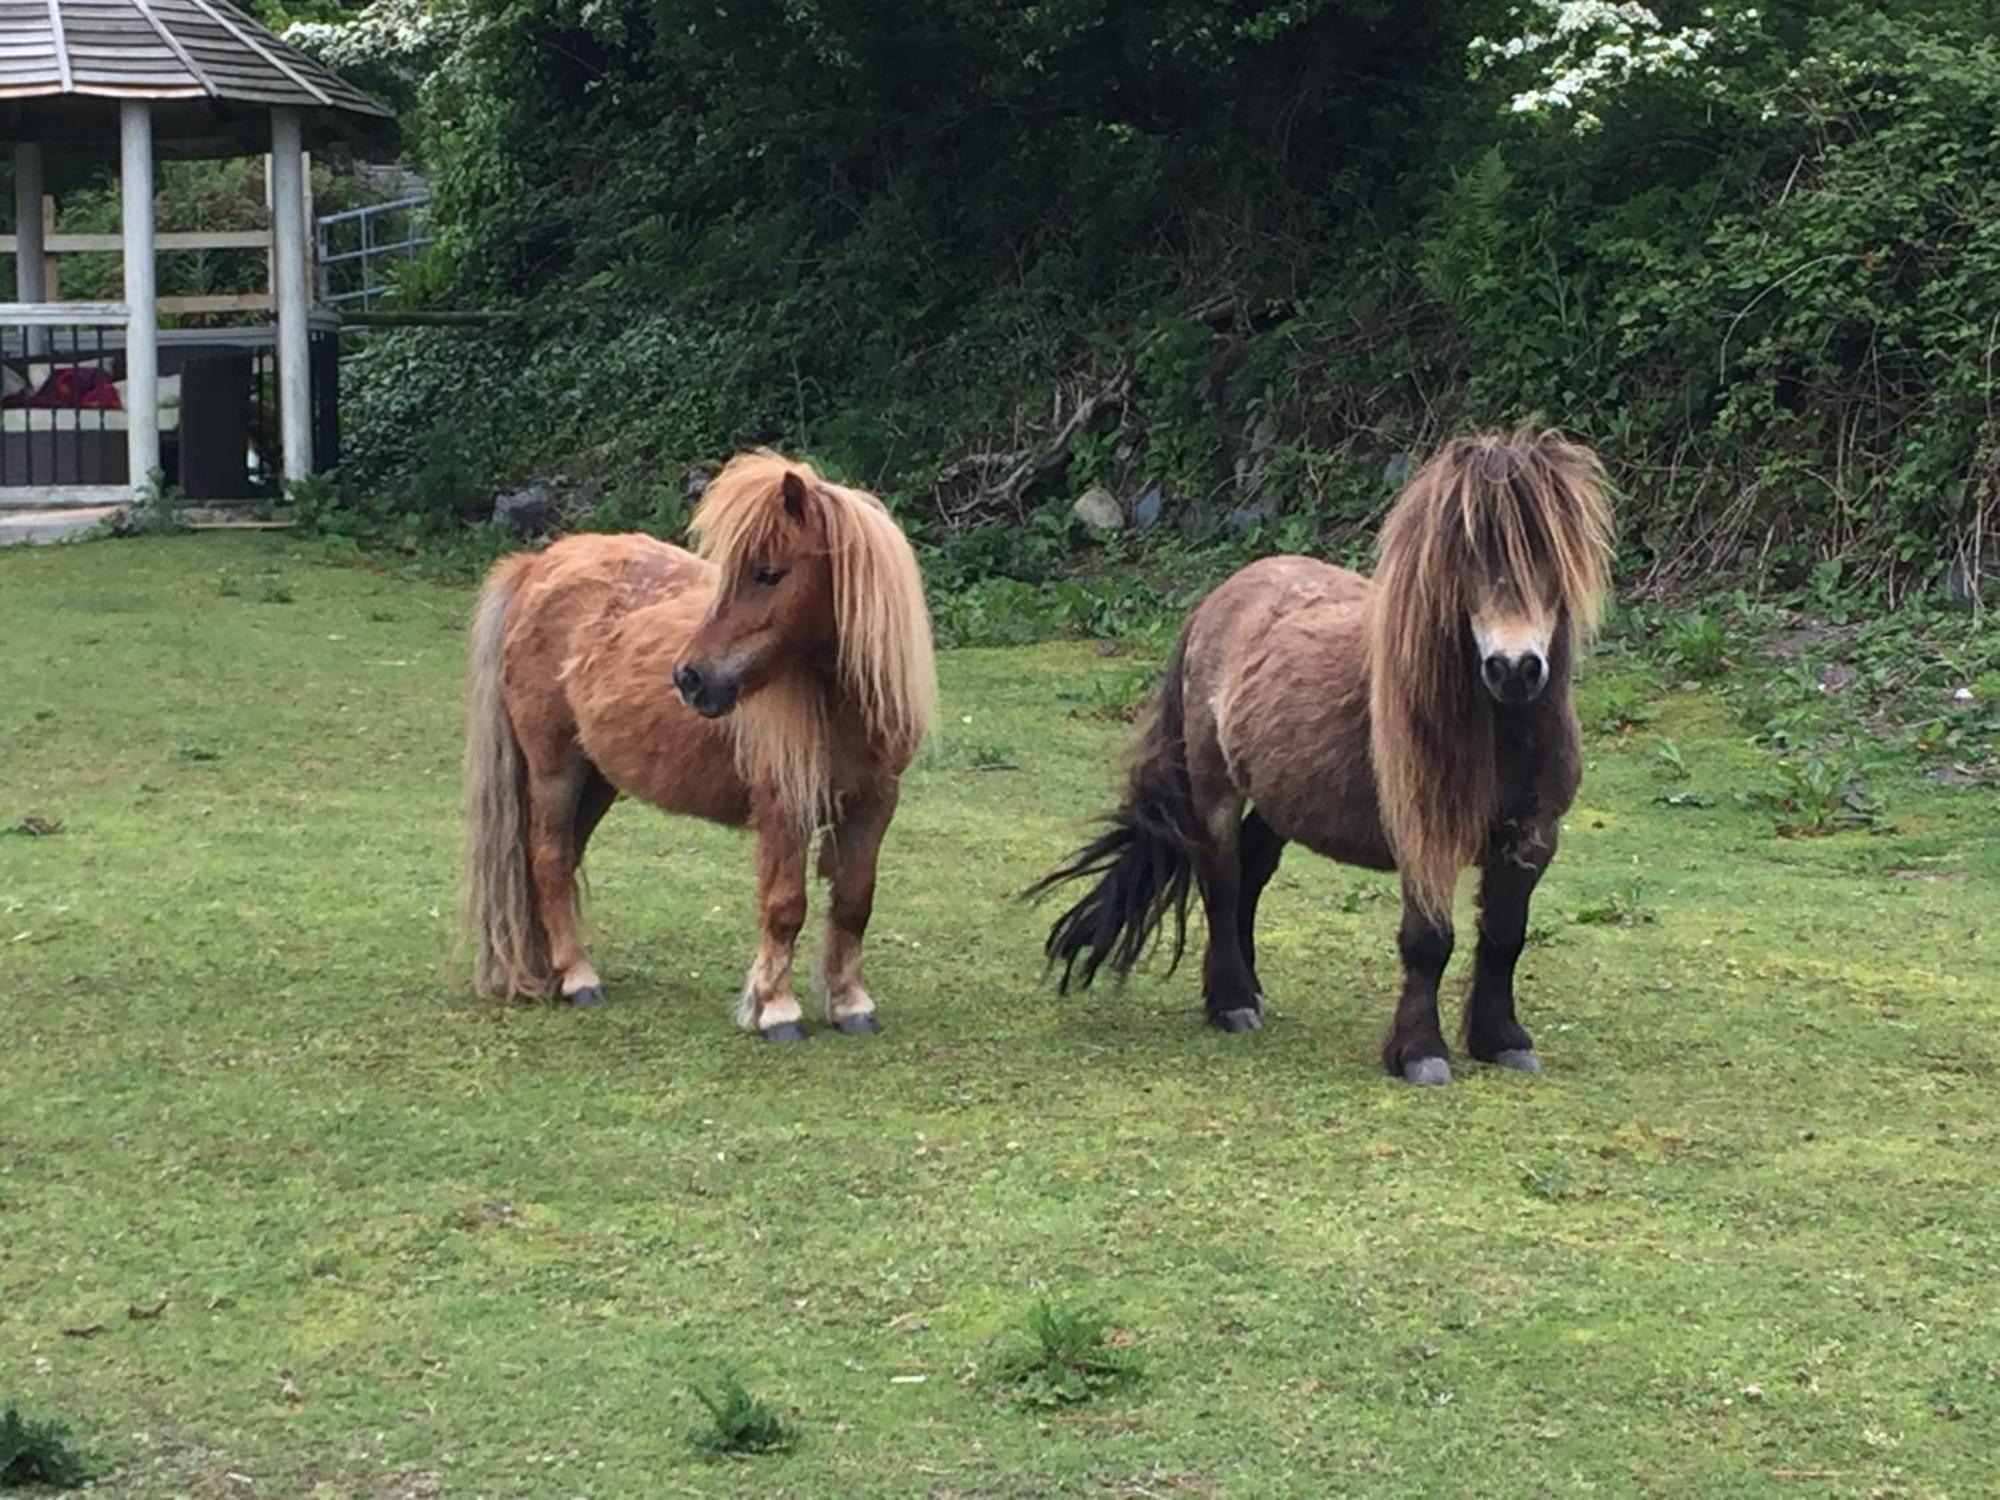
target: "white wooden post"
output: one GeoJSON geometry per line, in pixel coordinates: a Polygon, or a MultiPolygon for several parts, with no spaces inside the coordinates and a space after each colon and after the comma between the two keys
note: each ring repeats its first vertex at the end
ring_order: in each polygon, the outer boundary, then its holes
{"type": "Polygon", "coordinates": [[[16,300],[27,303],[46,302],[45,249],[43,234],[42,199],[45,191],[43,153],[39,145],[17,144],[13,149],[13,178],[17,243],[16,262],[16,300]]]}
{"type": "Polygon", "coordinates": [[[153,196],[154,188],[152,122],[149,102],[129,99],[121,103],[121,147],[122,251],[125,298],[130,313],[126,341],[126,402],[129,480],[136,497],[160,465],[158,409],[158,344],[153,196]]]}
{"type": "MultiPolygon", "coordinates": [[[[42,303],[48,301],[43,204],[45,181],[43,152],[39,145],[17,144],[13,150],[13,173],[16,231],[16,300],[25,303],[42,303]]],[[[32,356],[45,353],[48,347],[48,331],[35,326],[26,330],[25,351],[32,356]]]]}
{"type": "Polygon", "coordinates": [[[272,212],[279,392],[283,456],[283,476],[287,484],[307,477],[312,471],[312,420],[310,390],[308,263],[305,240],[303,160],[301,116],[296,108],[280,107],[271,112],[272,212]]]}

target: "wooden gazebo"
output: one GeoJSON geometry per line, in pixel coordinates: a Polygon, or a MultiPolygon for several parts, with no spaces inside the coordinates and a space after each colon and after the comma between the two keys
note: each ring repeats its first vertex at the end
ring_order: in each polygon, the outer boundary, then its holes
{"type": "Polygon", "coordinates": [[[97,329],[99,346],[110,340],[125,376],[119,387],[126,439],[125,488],[134,493],[159,466],[159,343],[153,202],[155,157],[202,158],[270,154],[272,183],[270,232],[279,414],[285,479],[301,479],[312,470],[309,323],[311,312],[304,153],[340,144],[367,155],[394,149],[394,126],[386,110],[313,59],[283,42],[228,0],[0,0],[0,136],[13,143],[17,303],[0,303],[0,329],[15,327],[47,349],[57,330],[97,329]],[[123,303],[87,304],[48,301],[42,204],[50,160],[117,161],[121,178],[123,303]]]}

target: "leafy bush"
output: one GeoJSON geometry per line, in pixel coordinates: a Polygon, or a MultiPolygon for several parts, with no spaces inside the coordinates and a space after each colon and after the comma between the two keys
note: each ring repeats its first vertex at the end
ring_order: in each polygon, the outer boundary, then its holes
{"type": "MultiPolygon", "coordinates": [[[[1549,4],[1478,0],[1438,8],[1349,0],[1225,7],[1091,0],[1056,6],[827,5],[705,9],[527,0],[505,9],[435,4],[394,55],[423,79],[412,118],[434,169],[439,246],[416,275],[427,296],[521,311],[503,332],[371,336],[354,363],[351,479],[373,506],[445,525],[463,494],[550,463],[576,464],[614,489],[756,441],[819,451],[866,485],[899,498],[967,576],[1037,582],[1073,567],[1080,544],[1063,504],[1088,483],[1164,497],[1159,536],[1257,531],[1259,546],[1340,550],[1366,531],[1409,463],[1449,430],[1534,416],[1568,425],[1606,452],[1621,489],[1626,564],[1659,580],[1751,572],[1783,589],[1832,575],[1844,585],[1966,580],[2000,494],[2000,438],[1987,397],[2000,277],[2000,13],[1980,0],[1872,8],[1820,0],[1664,6],[1656,25],[1626,6],[1568,6],[1579,25],[1527,46],[1549,4]]],[[[377,29],[410,7],[371,6],[377,29]]]]}

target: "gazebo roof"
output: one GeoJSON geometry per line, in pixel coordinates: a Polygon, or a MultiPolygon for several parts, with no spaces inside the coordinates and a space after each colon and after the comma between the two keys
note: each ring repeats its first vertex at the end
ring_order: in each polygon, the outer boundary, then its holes
{"type": "Polygon", "coordinates": [[[300,110],[309,146],[343,142],[369,155],[394,147],[395,129],[387,110],[318,62],[289,45],[227,0],[0,0],[0,136],[61,152],[116,153],[120,101],[141,98],[153,101],[155,147],[162,156],[207,157],[262,153],[269,148],[269,110],[285,105],[300,110]]]}

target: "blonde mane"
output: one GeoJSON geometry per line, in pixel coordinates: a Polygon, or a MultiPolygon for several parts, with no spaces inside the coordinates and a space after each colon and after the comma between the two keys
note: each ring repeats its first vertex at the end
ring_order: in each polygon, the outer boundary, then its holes
{"type": "Polygon", "coordinates": [[[833,818],[832,715],[843,709],[860,716],[868,742],[899,769],[909,763],[935,715],[936,692],[934,648],[920,569],[904,532],[876,496],[826,482],[811,466],[763,449],[738,455],[710,483],[690,525],[698,552],[728,578],[747,563],[778,553],[823,549],[830,563],[838,663],[836,695],[830,700],[822,684],[805,670],[789,670],[744,699],[730,718],[739,770],[751,784],[774,788],[781,804],[815,826],[833,818]],[[783,500],[783,485],[788,472],[804,479],[811,501],[804,520],[793,519],[783,500]]]}
{"type": "Polygon", "coordinates": [[[1457,873],[1480,858],[1498,808],[1492,717],[1466,645],[1470,586],[1481,570],[1502,571],[1555,607],[1560,626],[1550,668],[1572,661],[1593,636],[1607,585],[1612,534],[1606,476],[1594,452],[1553,432],[1524,428],[1510,434],[1492,433],[1452,440],[1416,474],[1389,513],[1381,532],[1368,626],[1372,760],[1381,813],[1401,873],[1417,904],[1434,920],[1448,921],[1457,873]]]}

